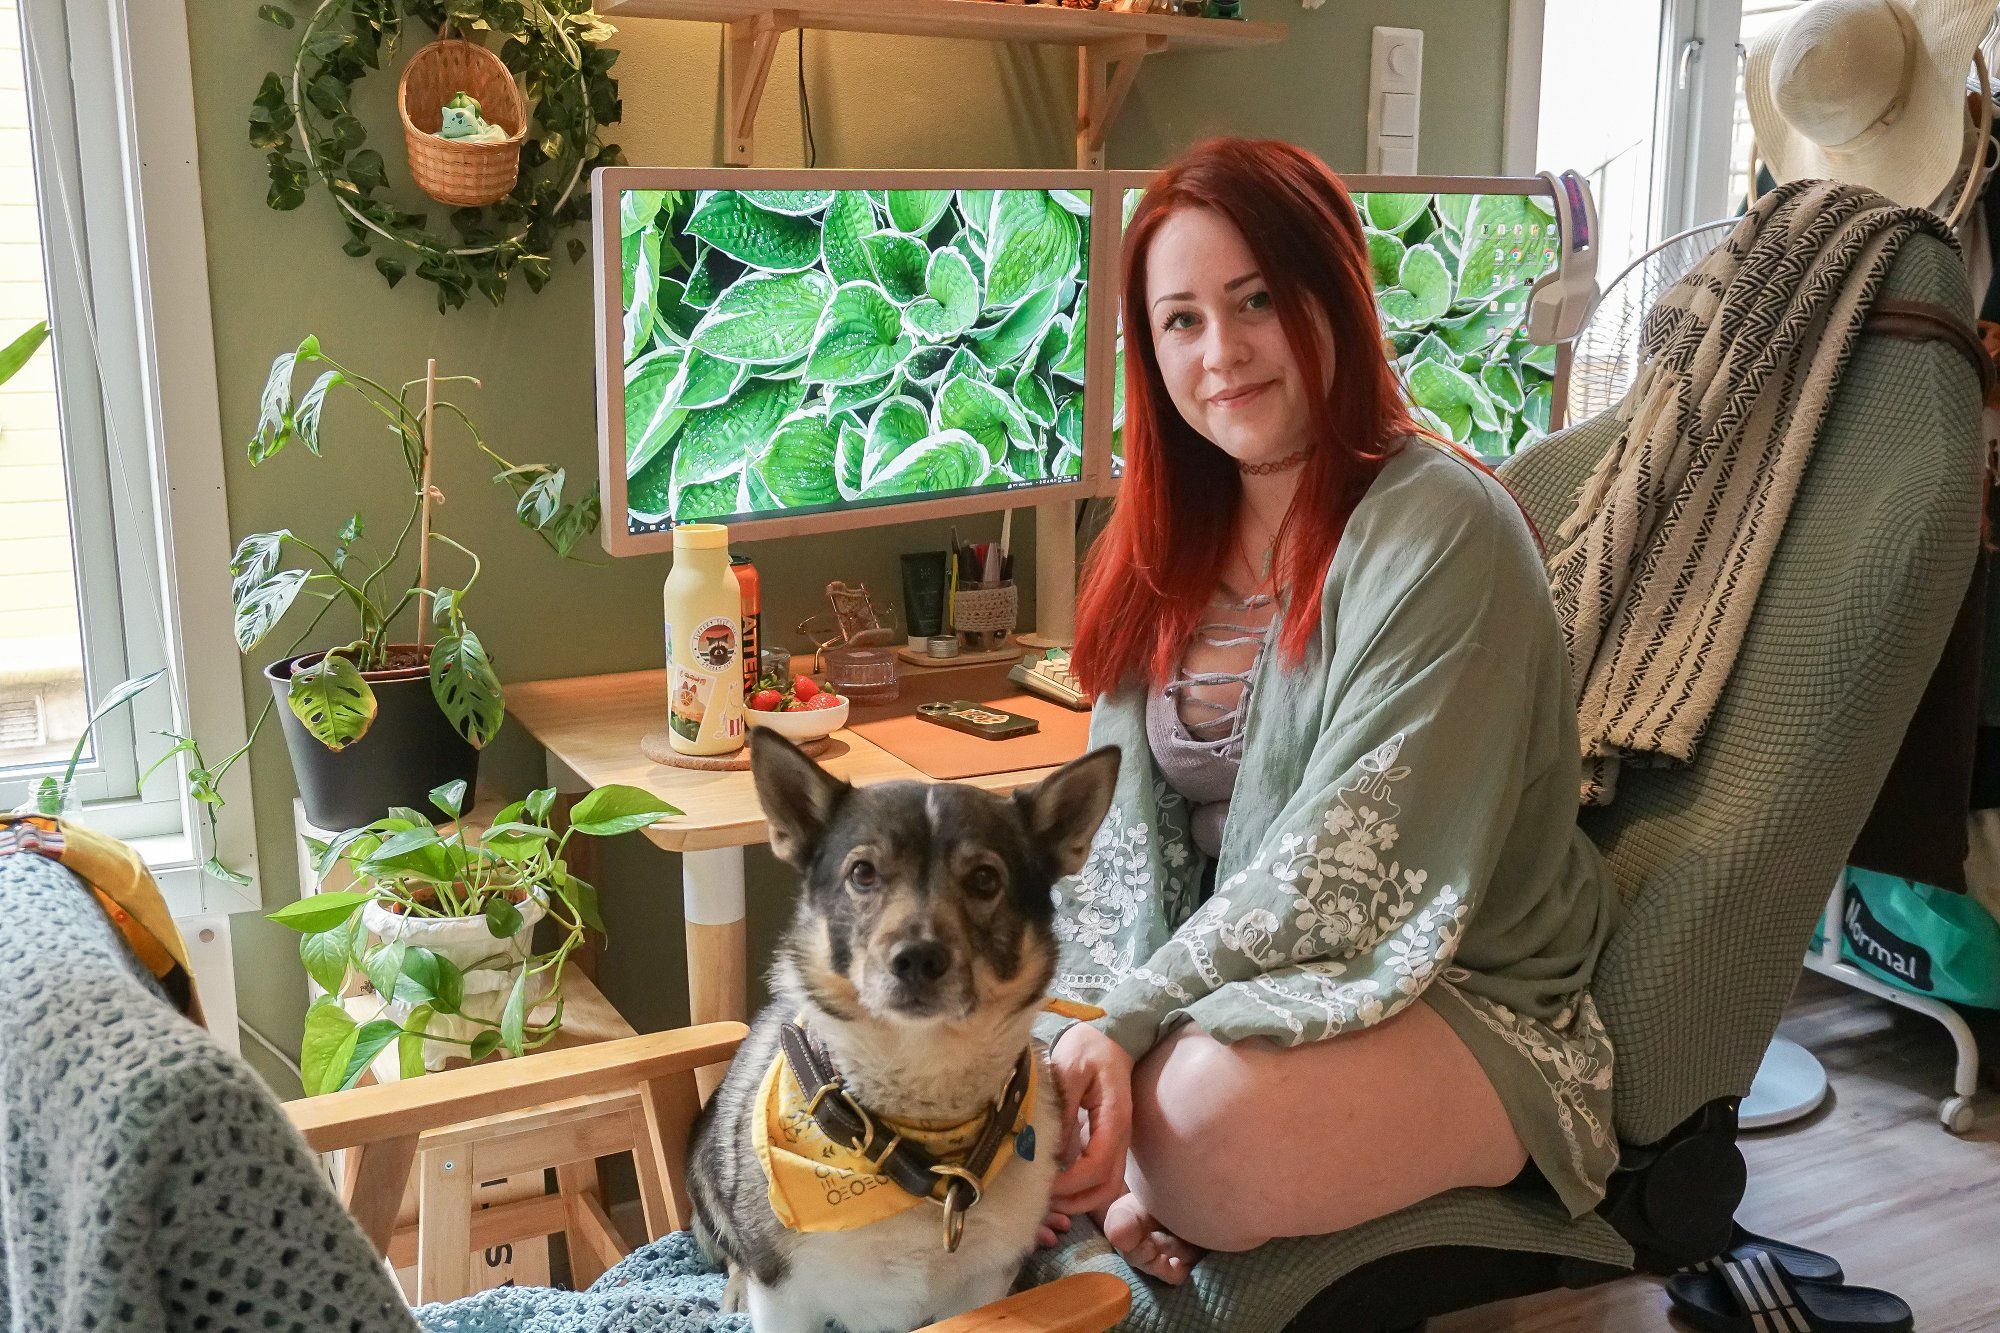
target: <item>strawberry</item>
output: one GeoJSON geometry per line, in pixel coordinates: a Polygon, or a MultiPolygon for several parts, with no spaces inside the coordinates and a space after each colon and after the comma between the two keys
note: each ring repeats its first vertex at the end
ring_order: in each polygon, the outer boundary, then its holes
{"type": "Polygon", "coordinates": [[[800,676],[793,681],[793,697],[802,704],[807,702],[822,691],[817,683],[809,676],[800,676]]]}
{"type": "Polygon", "coordinates": [[[778,689],[766,687],[757,691],[747,700],[747,707],[755,711],[778,711],[783,703],[783,695],[778,689]]]}
{"type": "Polygon", "coordinates": [[[842,697],[825,691],[820,691],[805,702],[802,707],[808,710],[822,710],[834,708],[840,706],[844,701],[842,697]]]}

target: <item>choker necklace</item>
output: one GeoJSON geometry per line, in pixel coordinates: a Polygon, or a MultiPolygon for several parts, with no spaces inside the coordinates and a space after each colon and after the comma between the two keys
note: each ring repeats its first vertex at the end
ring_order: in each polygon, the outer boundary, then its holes
{"type": "Polygon", "coordinates": [[[1303,464],[1313,451],[1308,447],[1294,453],[1269,462],[1250,464],[1237,463],[1238,471],[1244,475],[1271,475],[1291,470],[1303,464]]]}

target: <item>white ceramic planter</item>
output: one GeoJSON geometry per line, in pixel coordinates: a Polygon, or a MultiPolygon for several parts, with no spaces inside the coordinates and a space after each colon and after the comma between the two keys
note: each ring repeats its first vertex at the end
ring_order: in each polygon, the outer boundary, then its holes
{"type": "MultiPolygon", "coordinates": [[[[426,1028],[429,1037],[455,1040],[425,1040],[424,1058],[425,1069],[440,1070],[448,1058],[467,1054],[463,1043],[475,1037],[485,1025],[470,1020],[477,1018],[496,1024],[530,951],[534,927],[547,914],[541,900],[531,899],[520,904],[523,927],[505,939],[493,937],[483,916],[452,918],[412,917],[389,912],[374,901],[363,907],[363,926],[383,943],[399,942],[429,949],[452,962],[464,975],[463,995],[459,1015],[434,1014],[426,1028]]],[[[385,1015],[402,1024],[417,1006],[406,1002],[389,1001],[385,1015]]]]}

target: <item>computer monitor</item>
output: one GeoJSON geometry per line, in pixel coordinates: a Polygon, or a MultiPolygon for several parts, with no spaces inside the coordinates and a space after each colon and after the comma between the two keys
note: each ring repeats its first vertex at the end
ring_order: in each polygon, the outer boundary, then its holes
{"type": "MultiPolygon", "coordinates": [[[[1410,177],[1343,175],[1368,234],[1378,312],[1391,359],[1422,424],[1488,458],[1503,458],[1559,426],[1569,358],[1569,344],[1537,345],[1528,339],[1529,292],[1538,282],[1572,260],[1558,228],[1555,190],[1544,178],[1410,177]]],[[[1115,375],[1111,480],[1123,472],[1123,319],[1114,334],[1115,375]]],[[[1121,198],[1121,231],[1153,173],[1120,170],[1109,174],[1111,187],[1121,198]]]]}
{"type": "Polygon", "coordinates": [[[1101,488],[1108,458],[1111,341],[1103,318],[1117,222],[1102,173],[609,168],[595,172],[600,458],[607,549],[617,555],[669,549],[676,522],[726,522],[734,539],[789,535],[1083,498],[1101,488]]]}

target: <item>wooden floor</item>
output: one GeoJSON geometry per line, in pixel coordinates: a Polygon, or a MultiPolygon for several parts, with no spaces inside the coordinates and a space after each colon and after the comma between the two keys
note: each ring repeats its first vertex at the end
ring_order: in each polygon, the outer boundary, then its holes
{"type": "MultiPolygon", "coordinates": [[[[1937,1106],[1949,1089],[1953,1046],[1941,1027],[1926,1019],[1807,974],[1780,1029],[1818,1055],[1830,1073],[1833,1095],[1817,1114],[1798,1125],[1744,1136],[1750,1186],[1737,1220],[1753,1232],[1802,1243],[1838,1258],[1850,1283],[1891,1289],[1913,1305],[1918,1333],[1993,1333],[2000,1328],[2000,1096],[1989,1079],[1975,1102],[1980,1119],[1965,1137],[1950,1136],[1938,1123],[1937,1106]]],[[[1554,1293],[1513,1301],[1432,1321],[1431,1333],[1563,1333],[1685,1329],[1668,1315],[1669,1299],[1656,1279],[1631,1278],[1588,1291],[1554,1293]]]]}

